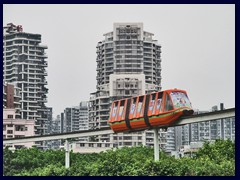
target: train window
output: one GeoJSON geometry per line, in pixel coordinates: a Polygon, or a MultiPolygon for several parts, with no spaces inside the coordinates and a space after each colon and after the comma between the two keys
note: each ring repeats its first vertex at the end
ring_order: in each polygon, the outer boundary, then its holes
{"type": "Polygon", "coordinates": [[[118,100],[117,102],[114,102],[113,108],[111,116],[112,116],[112,118],[116,116],[118,104],[118,100]]]}
{"type": "MultiPolygon", "coordinates": [[[[158,94],[156,106],[156,111],[161,112],[162,96],[163,94],[164,93],[160,92],[158,94]]],[[[155,111],[154,109],[153,113],[155,111]]]]}
{"type": "Polygon", "coordinates": [[[151,97],[149,105],[149,110],[152,111],[153,111],[154,103],[155,103],[156,93],[155,93],[151,95],[151,97]]]}
{"type": "Polygon", "coordinates": [[[137,107],[137,112],[138,114],[141,110],[143,102],[143,96],[141,96],[140,98],[139,96],[138,109],[137,107]]]}
{"type": "Polygon", "coordinates": [[[132,99],[131,107],[130,114],[132,114],[133,115],[135,110],[136,102],[137,98],[136,97],[132,99]]]}
{"type": "Polygon", "coordinates": [[[173,106],[170,98],[168,94],[166,92],[166,100],[165,107],[165,111],[173,110],[173,106]]]}
{"type": "Polygon", "coordinates": [[[191,104],[186,94],[182,92],[171,92],[170,95],[171,97],[175,108],[184,107],[190,107],[191,109],[191,104]]]}
{"type": "Polygon", "coordinates": [[[140,116],[142,116],[143,112],[142,110],[144,102],[143,103],[144,99],[144,96],[140,96],[139,98],[137,110],[137,113],[140,113],[140,116]]]}
{"type": "Polygon", "coordinates": [[[120,101],[120,105],[119,109],[118,113],[119,111],[118,116],[121,118],[123,115],[124,108],[125,100],[121,100],[123,101],[120,101]]]}

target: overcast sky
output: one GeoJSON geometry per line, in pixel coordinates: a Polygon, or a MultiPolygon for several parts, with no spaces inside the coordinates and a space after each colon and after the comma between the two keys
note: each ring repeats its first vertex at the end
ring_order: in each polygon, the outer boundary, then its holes
{"type": "Polygon", "coordinates": [[[48,65],[48,74],[47,78],[49,91],[47,106],[53,107],[54,117],[62,112],[66,107],[70,107],[78,105],[80,101],[89,100],[90,93],[96,91],[96,48],[97,42],[103,40],[103,34],[112,31],[114,22],[142,22],[144,25],[144,30],[149,32],[154,33],[154,39],[158,40],[162,47],[162,89],[177,88],[186,90],[192,103],[194,109],[205,110],[210,110],[213,105],[219,105],[222,101],[225,105],[225,108],[235,107],[235,5],[224,4],[220,5],[166,5],[162,4],[146,5],[85,5],[81,4],[77,5],[53,5],[49,4],[45,5],[3,5],[3,25],[10,23],[23,26],[23,31],[31,33],[37,33],[42,35],[42,44],[47,45],[48,65]]]}

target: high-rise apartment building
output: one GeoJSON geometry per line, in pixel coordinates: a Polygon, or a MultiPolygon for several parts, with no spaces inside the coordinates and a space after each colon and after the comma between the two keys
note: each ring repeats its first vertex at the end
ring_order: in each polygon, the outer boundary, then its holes
{"type": "MultiPolygon", "coordinates": [[[[21,119],[35,120],[35,124],[34,129],[36,135],[40,135],[44,134],[44,123],[47,119],[46,114],[46,108],[45,104],[47,101],[47,95],[48,89],[46,88],[47,82],[45,77],[47,76],[46,68],[48,65],[46,60],[47,56],[45,52],[48,46],[41,45],[41,34],[36,34],[23,32],[22,26],[16,26],[11,23],[3,28],[3,80],[10,83],[14,83],[20,89],[21,101],[21,108],[20,113],[21,115],[21,119]]],[[[41,147],[42,143],[35,143],[40,145],[41,147]]]]}
{"type": "MultiPolygon", "coordinates": [[[[59,132],[63,133],[64,132],[70,132],[77,131],[88,130],[89,128],[89,114],[88,101],[81,101],[79,105],[79,106],[70,107],[66,108],[65,109],[63,113],[61,113],[61,119],[59,115],[58,117],[58,121],[59,129],[58,127],[59,132]]],[[[83,137],[81,138],[80,138],[75,139],[79,142],[86,142],[88,141],[88,137],[83,137]]],[[[53,126],[52,128],[54,128],[53,126]]]]}
{"type": "MultiPolygon", "coordinates": [[[[88,130],[89,128],[89,107],[88,109],[89,102],[87,101],[81,101],[79,105],[79,131],[88,130]]],[[[83,137],[78,139],[80,140],[78,141],[83,142],[87,142],[89,138],[87,137],[83,137]]]]}
{"type": "MultiPolygon", "coordinates": [[[[46,113],[47,119],[44,124],[45,128],[44,129],[44,133],[45,135],[50,134],[52,134],[52,127],[53,119],[52,115],[53,115],[52,107],[47,107],[46,109],[46,113]]],[[[51,149],[52,143],[52,141],[44,141],[44,148],[49,149],[51,149]]]]}
{"type": "Polygon", "coordinates": [[[89,128],[89,114],[88,103],[90,102],[86,101],[82,101],[81,103],[80,101],[79,110],[79,130],[88,130],[89,128]]]}
{"type": "Polygon", "coordinates": [[[189,124],[182,127],[182,134],[186,134],[186,135],[183,139],[183,145],[189,145],[191,141],[192,142],[196,142],[209,140],[224,139],[224,140],[229,139],[233,141],[235,141],[235,117],[227,117],[229,118],[220,119],[213,121],[205,121],[205,122],[189,124]]]}
{"type": "Polygon", "coordinates": [[[63,132],[69,132],[78,131],[79,129],[79,107],[73,107],[69,108],[65,108],[63,115],[63,132]]]}
{"type": "MultiPolygon", "coordinates": [[[[114,23],[112,32],[104,34],[105,39],[97,43],[97,59],[96,57],[97,65],[97,91],[91,94],[90,98],[89,125],[90,129],[97,129],[105,127],[108,127],[107,122],[109,115],[110,105],[113,100],[128,97],[134,96],[161,90],[161,47],[156,40],[153,39],[154,34],[143,30],[143,23],[114,23]]],[[[147,132],[143,132],[133,133],[120,133],[116,136],[108,135],[99,136],[98,141],[103,142],[112,142],[117,146],[129,146],[142,144],[146,144],[146,136],[142,134],[147,132]]]]}
{"type": "Polygon", "coordinates": [[[88,120],[88,103],[87,101],[84,101],[80,102],[79,106],[77,106],[69,108],[65,108],[64,112],[63,112],[61,117],[62,125],[62,132],[70,132],[83,130],[87,130],[89,129],[88,126],[89,121],[88,120]]]}
{"type": "Polygon", "coordinates": [[[52,132],[52,125],[53,119],[52,114],[53,116],[53,111],[52,107],[48,107],[46,108],[46,112],[47,120],[45,121],[45,125],[44,134],[51,134],[52,132]]]}
{"type": "MultiPolygon", "coordinates": [[[[58,116],[56,118],[52,118],[50,132],[50,134],[53,134],[60,133],[61,123],[60,115],[56,115],[58,116]]],[[[47,148],[52,149],[59,149],[59,148],[61,144],[62,140],[51,140],[53,141],[48,141],[47,148]]],[[[49,114],[50,116],[50,112],[51,112],[49,109],[49,114]]]]}

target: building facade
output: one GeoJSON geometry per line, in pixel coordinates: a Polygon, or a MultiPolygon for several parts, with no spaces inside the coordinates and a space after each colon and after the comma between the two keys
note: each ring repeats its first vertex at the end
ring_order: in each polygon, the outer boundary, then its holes
{"type": "MultiPolygon", "coordinates": [[[[87,101],[82,101],[81,103],[80,101],[79,110],[79,131],[81,131],[88,130],[89,128],[89,110],[88,105],[89,107],[89,102],[87,101]]],[[[87,137],[83,137],[78,139],[80,140],[78,141],[83,142],[88,142],[89,138],[87,137]]]]}
{"type": "MultiPolygon", "coordinates": [[[[161,47],[156,40],[153,39],[154,34],[144,31],[143,27],[143,23],[114,23],[112,32],[104,34],[104,40],[97,43],[97,56],[96,60],[97,64],[97,76],[96,78],[97,82],[96,91],[90,95],[89,112],[89,129],[99,129],[104,127],[108,127],[107,122],[109,117],[110,105],[113,100],[134,96],[161,90],[161,47]]],[[[146,144],[146,131],[138,133],[120,133],[116,135],[104,135],[97,137],[96,141],[101,142],[111,142],[115,146],[130,146],[142,144],[146,144]]],[[[151,130],[150,132],[147,134],[151,134],[151,130]]]]}
{"type": "MultiPolygon", "coordinates": [[[[50,134],[52,134],[53,120],[53,112],[52,107],[47,107],[46,110],[46,115],[47,119],[44,124],[45,128],[44,129],[44,133],[45,135],[50,134]]],[[[47,149],[51,149],[52,145],[52,141],[44,141],[44,148],[47,149]]]]}
{"type": "Polygon", "coordinates": [[[89,120],[88,115],[89,117],[89,111],[88,106],[89,102],[87,101],[82,101],[81,103],[80,101],[79,110],[79,130],[88,130],[89,128],[89,120]]]}
{"type": "MultiPolygon", "coordinates": [[[[50,134],[55,134],[60,133],[61,126],[61,122],[60,115],[59,115],[55,118],[52,117],[52,121],[51,120],[50,127],[50,134]]],[[[62,140],[53,140],[49,141],[44,141],[47,143],[46,146],[47,149],[59,149],[61,145],[62,140]]],[[[48,112],[49,116],[51,111],[49,108],[49,114],[48,112]]],[[[51,115],[52,116],[52,113],[51,115]]]]}
{"type": "MultiPolygon", "coordinates": [[[[22,119],[34,120],[35,122],[34,129],[35,135],[40,135],[44,134],[44,130],[45,128],[44,123],[47,119],[45,102],[47,102],[47,94],[48,90],[46,87],[47,83],[46,79],[47,73],[46,69],[48,65],[46,60],[47,56],[45,52],[48,46],[41,45],[41,34],[36,34],[23,32],[22,26],[16,26],[12,23],[8,23],[3,29],[3,80],[9,83],[14,83],[20,89],[21,101],[21,107],[20,114],[22,119]]],[[[37,142],[36,145],[40,147],[43,145],[42,142],[37,142]]]]}
{"type": "Polygon", "coordinates": [[[63,115],[63,132],[68,132],[79,131],[79,107],[72,107],[70,108],[65,108],[63,115]]]}
{"type": "MultiPolygon", "coordinates": [[[[52,122],[51,128],[52,130],[52,134],[57,133],[63,133],[68,132],[81,131],[88,130],[89,128],[89,102],[87,101],[81,101],[78,106],[64,108],[64,112],[62,112],[61,115],[56,116],[58,117],[53,121],[52,122]]],[[[89,137],[82,137],[80,138],[75,138],[74,140],[76,143],[81,142],[88,142],[89,137]]],[[[54,145],[52,147],[55,149],[61,146],[59,145],[64,145],[64,141],[62,140],[58,141],[54,141],[54,145]]]]}
{"type": "MultiPolygon", "coordinates": [[[[181,126],[168,128],[168,132],[166,136],[167,143],[166,146],[166,152],[177,151],[179,150],[181,146],[188,146],[194,143],[201,143],[205,141],[210,141],[218,139],[222,139],[226,140],[229,139],[233,141],[235,141],[235,117],[229,117],[227,118],[222,119],[218,119],[211,121],[207,121],[198,123],[194,123],[181,126]]],[[[195,111],[195,114],[199,114],[208,112],[210,111],[195,111]]],[[[217,107],[215,107],[211,110],[216,111],[217,111],[217,107]]]]}
{"type": "MultiPolygon", "coordinates": [[[[3,110],[3,139],[12,138],[18,138],[22,137],[33,136],[34,134],[34,120],[30,120],[14,118],[16,117],[15,109],[10,109],[6,108],[4,109],[3,110]]],[[[20,143],[8,145],[10,147],[14,149],[18,149],[23,147],[27,147],[29,148],[33,146],[34,144],[34,142],[28,142],[24,143],[20,143]]]]}
{"type": "Polygon", "coordinates": [[[223,139],[225,140],[229,139],[233,141],[235,141],[235,117],[227,117],[229,118],[220,119],[212,121],[207,121],[199,123],[195,123],[187,125],[182,126],[182,135],[184,135],[182,139],[182,145],[188,145],[192,142],[199,142],[209,140],[223,139]]]}
{"type": "Polygon", "coordinates": [[[46,109],[46,113],[47,121],[46,119],[44,126],[45,124],[44,133],[45,134],[51,134],[52,133],[52,129],[53,117],[53,111],[52,107],[47,107],[46,109]]]}
{"type": "Polygon", "coordinates": [[[79,104],[79,106],[70,107],[66,108],[65,109],[63,113],[61,113],[61,118],[59,116],[57,117],[62,120],[60,120],[60,128],[59,128],[61,133],[64,132],[71,132],[75,131],[88,130],[89,128],[89,110],[88,106],[89,102],[87,101],[81,101],[79,104]]]}
{"type": "Polygon", "coordinates": [[[20,88],[18,88],[16,84],[9,83],[5,82],[3,82],[3,109],[7,108],[10,109],[15,109],[15,118],[21,118],[20,112],[21,110],[21,102],[20,104],[21,97],[20,92],[20,88]]]}

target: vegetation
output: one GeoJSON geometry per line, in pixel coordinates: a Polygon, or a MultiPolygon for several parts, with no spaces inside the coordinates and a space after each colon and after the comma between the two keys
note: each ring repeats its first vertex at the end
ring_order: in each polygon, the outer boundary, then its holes
{"type": "Polygon", "coordinates": [[[88,154],[70,153],[70,160],[71,164],[69,169],[65,169],[65,152],[62,150],[53,150],[41,151],[36,148],[26,149],[20,149],[13,152],[6,148],[4,150],[4,176],[86,176],[235,176],[235,144],[229,140],[226,141],[218,140],[214,143],[205,142],[203,148],[196,153],[194,157],[189,157],[177,158],[168,156],[164,153],[160,151],[160,159],[158,162],[154,162],[154,155],[153,148],[147,147],[132,147],[130,148],[126,147],[119,149],[114,149],[99,153],[88,154]]]}

